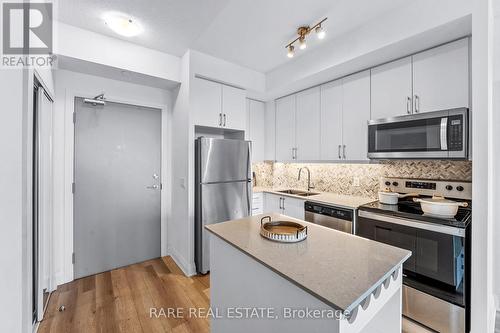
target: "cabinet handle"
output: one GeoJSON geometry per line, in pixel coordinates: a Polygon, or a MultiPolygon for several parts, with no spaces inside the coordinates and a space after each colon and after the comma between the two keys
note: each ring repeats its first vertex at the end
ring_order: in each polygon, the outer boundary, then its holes
{"type": "Polygon", "coordinates": [[[282,199],[284,198],[280,197],[279,200],[279,209],[283,209],[282,206],[282,199]]]}
{"type": "Polygon", "coordinates": [[[282,200],[282,209],[285,210],[285,198],[282,198],[283,202],[282,200]]]}
{"type": "Polygon", "coordinates": [[[223,114],[223,126],[226,127],[226,114],[223,114]]]}
{"type": "Polygon", "coordinates": [[[343,145],[343,159],[346,159],[346,145],[343,145]]]}
{"type": "Polygon", "coordinates": [[[418,113],[420,111],[419,108],[419,97],[418,95],[414,95],[414,109],[415,113],[418,113]]]}
{"type": "Polygon", "coordinates": [[[411,97],[408,96],[407,99],[406,108],[407,106],[407,114],[411,114],[411,97]]]}
{"type": "Polygon", "coordinates": [[[219,126],[222,126],[222,113],[219,113],[219,126]]]}
{"type": "Polygon", "coordinates": [[[342,159],[341,150],[341,145],[338,145],[338,158],[341,159],[342,159]]]}
{"type": "Polygon", "coordinates": [[[292,159],[295,160],[296,158],[296,152],[297,148],[292,148],[292,159]]]}

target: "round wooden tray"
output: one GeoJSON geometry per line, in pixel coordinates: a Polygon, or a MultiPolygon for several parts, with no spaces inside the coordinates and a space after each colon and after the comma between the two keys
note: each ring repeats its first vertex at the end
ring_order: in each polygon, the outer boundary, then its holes
{"type": "Polygon", "coordinates": [[[280,242],[286,243],[290,243],[299,242],[303,240],[307,237],[307,226],[303,226],[302,224],[290,221],[280,220],[276,221],[272,221],[271,216],[266,216],[261,219],[261,223],[260,234],[264,237],[270,240],[280,242]]]}

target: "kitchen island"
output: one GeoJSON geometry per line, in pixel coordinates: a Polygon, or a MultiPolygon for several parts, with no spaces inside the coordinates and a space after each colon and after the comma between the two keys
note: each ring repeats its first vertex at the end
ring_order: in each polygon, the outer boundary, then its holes
{"type": "Polygon", "coordinates": [[[401,308],[402,264],[410,257],[411,252],[278,214],[264,214],[251,217],[205,226],[211,234],[210,247],[211,279],[211,309],[216,314],[212,317],[211,328],[214,333],[245,332],[379,332],[392,333],[401,332],[401,308]],[[278,243],[264,238],[259,234],[261,218],[268,215],[274,220],[288,220],[301,223],[308,227],[308,236],[304,241],[296,243],[278,243]]]}

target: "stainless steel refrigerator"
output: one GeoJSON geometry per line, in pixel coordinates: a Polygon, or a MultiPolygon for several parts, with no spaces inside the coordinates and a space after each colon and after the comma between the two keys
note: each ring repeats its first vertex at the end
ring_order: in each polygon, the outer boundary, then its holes
{"type": "Polygon", "coordinates": [[[249,216],[251,211],[252,186],[251,179],[251,141],[221,139],[201,137],[195,140],[196,164],[195,175],[196,180],[195,215],[195,260],[197,272],[204,274],[209,271],[209,236],[204,226],[208,224],[218,223],[249,216]]]}

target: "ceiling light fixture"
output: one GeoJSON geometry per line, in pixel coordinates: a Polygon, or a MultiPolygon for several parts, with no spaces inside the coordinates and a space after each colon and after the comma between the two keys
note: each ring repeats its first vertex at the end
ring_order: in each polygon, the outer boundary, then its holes
{"type": "Polygon", "coordinates": [[[322,28],[321,24],[315,28],[315,31],[318,39],[320,39],[320,40],[325,38],[326,33],[324,29],[322,28]]]}
{"type": "Polygon", "coordinates": [[[103,15],[103,19],[106,25],[112,30],[118,34],[127,37],[131,37],[136,36],[143,32],[142,26],[134,19],[124,14],[112,12],[108,12],[103,15]]]}
{"type": "Polygon", "coordinates": [[[298,27],[297,31],[298,37],[293,40],[293,41],[289,43],[284,47],[288,50],[287,55],[291,59],[294,55],[294,44],[298,41],[300,50],[303,50],[307,48],[306,37],[308,35],[313,31],[316,33],[318,39],[324,39],[326,33],[323,27],[322,28],[322,23],[328,19],[326,18],[322,19],[322,20],[311,27],[307,26],[298,27]]]}

